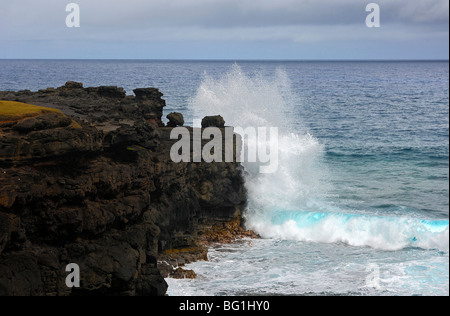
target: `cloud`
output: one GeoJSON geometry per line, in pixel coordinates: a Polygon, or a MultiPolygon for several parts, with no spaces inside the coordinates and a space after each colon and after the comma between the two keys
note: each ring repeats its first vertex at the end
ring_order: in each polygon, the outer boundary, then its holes
{"type": "MultiPolygon", "coordinates": [[[[119,1],[101,0],[93,1],[79,0],[78,2],[82,8],[85,24],[114,28],[131,28],[146,27],[150,28],[169,27],[233,28],[240,27],[261,27],[291,25],[345,25],[361,23],[365,18],[366,14],[365,10],[366,2],[359,0],[323,0],[319,1],[305,0],[174,0],[139,0],[119,1]]],[[[383,18],[385,23],[443,23],[448,22],[448,0],[429,0],[425,1],[415,0],[380,0],[376,2],[380,5],[383,18]]],[[[49,3],[45,8],[51,8],[49,3]]]]}
{"type": "MultiPolygon", "coordinates": [[[[259,27],[303,25],[346,25],[364,22],[366,16],[365,7],[369,1],[353,0],[276,0],[150,0],[134,0],[122,1],[100,0],[93,1],[87,0],[72,0],[80,5],[84,24],[89,26],[114,29],[147,27],[151,28],[170,27],[230,28],[243,27],[259,27]]],[[[1,26],[14,28],[19,26],[54,25],[58,22],[64,21],[66,14],[65,5],[71,1],[51,0],[25,0],[19,1],[1,0],[1,26]]],[[[413,24],[422,23],[448,23],[449,0],[429,0],[425,1],[415,0],[375,0],[380,6],[384,23],[409,23],[413,24]]]]}
{"type": "Polygon", "coordinates": [[[410,22],[417,23],[440,23],[448,25],[449,19],[449,1],[435,0],[428,0],[426,1],[410,1],[402,6],[398,7],[398,14],[399,18],[410,22]]]}
{"type": "Polygon", "coordinates": [[[130,0],[126,1],[110,0],[19,0],[0,0],[0,41],[74,41],[107,41],[117,43],[129,41],[170,41],[174,42],[199,41],[222,42],[226,41],[261,42],[287,41],[293,43],[343,42],[372,40],[385,41],[417,41],[442,39],[448,43],[449,0],[366,0],[194,0],[130,0]],[[373,1],[379,4],[381,13],[381,29],[369,29],[365,27],[366,5],[373,1]],[[65,6],[70,2],[78,3],[81,11],[81,27],[77,29],[68,29],[65,24],[66,13],[65,6]]]}

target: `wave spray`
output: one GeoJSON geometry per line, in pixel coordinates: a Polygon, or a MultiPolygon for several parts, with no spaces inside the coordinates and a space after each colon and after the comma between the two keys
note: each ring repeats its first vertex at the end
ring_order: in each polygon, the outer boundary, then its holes
{"type": "Polygon", "coordinates": [[[411,217],[408,213],[403,216],[381,216],[364,211],[343,209],[339,205],[339,197],[328,195],[333,184],[331,171],[327,167],[325,160],[325,146],[316,138],[308,132],[301,122],[301,98],[292,91],[290,81],[285,71],[278,69],[273,75],[261,74],[247,74],[236,64],[218,79],[205,75],[196,95],[190,100],[195,118],[199,119],[208,115],[222,115],[229,126],[278,128],[278,167],[276,172],[265,174],[259,172],[261,164],[243,162],[246,172],[246,182],[249,204],[245,215],[247,228],[252,229],[265,238],[272,238],[327,243],[341,242],[354,246],[366,246],[387,250],[395,250],[411,247],[448,251],[449,243],[449,220],[427,220],[411,217]]]}

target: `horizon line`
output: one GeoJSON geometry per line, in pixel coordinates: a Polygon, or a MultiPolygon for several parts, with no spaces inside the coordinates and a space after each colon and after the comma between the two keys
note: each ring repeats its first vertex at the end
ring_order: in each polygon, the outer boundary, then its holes
{"type": "Polygon", "coordinates": [[[78,61],[188,61],[209,62],[207,61],[216,62],[231,62],[235,61],[264,62],[428,62],[449,62],[449,59],[268,59],[264,59],[232,58],[227,59],[217,58],[192,58],[194,59],[186,58],[0,58],[0,60],[40,60],[45,61],[45,60],[78,61]]]}

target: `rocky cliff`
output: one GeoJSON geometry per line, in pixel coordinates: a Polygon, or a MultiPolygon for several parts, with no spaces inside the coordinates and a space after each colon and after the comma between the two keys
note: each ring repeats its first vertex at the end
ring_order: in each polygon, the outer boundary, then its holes
{"type": "Polygon", "coordinates": [[[133,96],[128,96],[121,87],[98,87],[84,88],[81,83],[69,82],[65,86],[37,91],[0,92],[0,100],[15,101],[0,103],[0,295],[164,295],[168,287],[161,273],[168,274],[167,267],[206,256],[201,244],[205,241],[220,241],[221,234],[231,239],[241,231],[240,218],[247,199],[240,163],[171,162],[169,151],[174,142],[169,136],[175,122],[166,128],[161,120],[165,103],[160,92],[153,88],[136,89],[133,96]],[[80,267],[81,287],[68,288],[66,284],[66,265],[75,263],[80,267]],[[24,103],[42,107],[28,108],[24,103]]]}

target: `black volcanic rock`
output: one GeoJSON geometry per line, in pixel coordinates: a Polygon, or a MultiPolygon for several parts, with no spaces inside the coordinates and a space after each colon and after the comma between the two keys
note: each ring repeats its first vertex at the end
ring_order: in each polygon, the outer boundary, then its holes
{"type": "Polygon", "coordinates": [[[35,92],[0,92],[0,99],[18,101],[58,108],[71,118],[46,114],[13,122],[0,122],[0,295],[165,295],[167,285],[158,268],[158,257],[174,249],[198,248],[200,237],[210,236],[207,232],[210,228],[239,218],[246,204],[246,194],[241,165],[237,163],[198,163],[190,162],[174,163],[170,157],[170,149],[176,141],[169,138],[173,127],[163,127],[161,116],[165,103],[160,92],[153,88],[135,89],[136,97],[124,96],[122,88],[84,88],[81,83],[68,82],[62,87],[35,92]],[[70,262],[80,266],[81,288],[68,288],[64,282],[68,273],[65,269],[70,262]]]}
{"type": "Polygon", "coordinates": [[[169,122],[167,125],[168,127],[172,127],[183,126],[184,124],[184,118],[182,114],[178,112],[173,112],[167,115],[167,120],[168,118],[169,122]]]}
{"type": "MultiPolygon", "coordinates": [[[[86,127],[82,129],[66,127],[67,128],[44,129],[30,132],[24,135],[10,133],[2,136],[0,140],[0,163],[3,161],[8,161],[16,163],[29,160],[62,156],[70,154],[94,152],[102,149],[102,133],[96,129],[91,127],[86,127]]],[[[19,129],[22,132],[26,129],[19,129]]]]}
{"type": "Polygon", "coordinates": [[[58,115],[57,113],[50,113],[37,117],[33,118],[29,118],[17,123],[13,127],[13,129],[22,133],[26,133],[28,132],[61,127],[66,127],[73,123],[71,119],[65,116],[58,115]]]}
{"type": "Polygon", "coordinates": [[[132,91],[135,93],[135,99],[138,103],[141,110],[145,118],[149,121],[160,127],[165,125],[162,122],[161,118],[163,114],[163,109],[166,105],[165,100],[161,99],[163,95],[158,89],[154,88],[139,88],[132,91]]]}
{"type": "Polygon", "coordinates": [[[215,127],[222,128],[225,126],[225,122],[222,116],[218,115],[216,116],[207,116],[203,118],[201,124],[202,128],[215,127]]]}
{"type": "Polygon", "coordinates": [[[134,93],[137,101],[156,100],[160,99],[163,95],[157,88],[138,88],[133,90],[134,93]]]}
{"type": "Polygon", "coordinates": [[[83,84],[79,82],[71,81],[67,81],[69,82],[66,82],[64,86],[63,87],[63,88],[68,89],[83,89],[83,84]]]}
{"type": "Polygon", "coordinates": [[[97,94],[102,97],[111,98],[119,98],[117,99],[125,98],[126,94],[125,90],[122,88],[121,88],[114,86],[99,86],[97,90],[97,94]]]}

